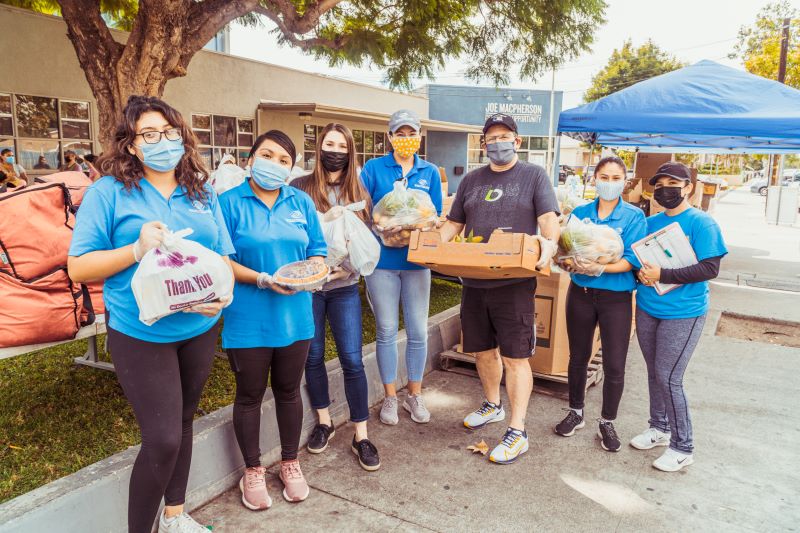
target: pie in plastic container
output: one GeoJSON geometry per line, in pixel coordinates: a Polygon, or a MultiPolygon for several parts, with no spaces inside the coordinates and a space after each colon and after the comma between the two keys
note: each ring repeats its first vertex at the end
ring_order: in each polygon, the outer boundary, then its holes
{"type": "Polygon", "coordinates": [[[285,265],[278,269],[273,276],[274,283],[297,291],[313,291],[322,287],[327,280],[331,268],[324,263],[311,260],[302,260],[285,265]]]}

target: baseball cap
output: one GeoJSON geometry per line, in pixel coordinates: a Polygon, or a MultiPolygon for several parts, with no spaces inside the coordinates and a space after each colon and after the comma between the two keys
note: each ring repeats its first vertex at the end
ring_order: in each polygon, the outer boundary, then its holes
{"type": "Polygon", "coordinates": [[[669,177],[686,181],[691,181],[691,171],[687,166],[681,163],[671,161],[661,165],[657,170],[654,176],[649,179],[649,184],[654,186],[659,177],[669,177]]]}
{"type": "Polygon", "coordinates": [[[392,114],[389,120],[389,132],[393,133],[403,126],[411,126],[415,131],[419,132],[421,128],[420,120],[417,114],[410,110],[405,109],[401,109],[392,114]]]}
{"type": "Polygon", "coordinates": [[[488,117],[483,128],[483,134],[485,135],[489,128],[495,125],[503,125],[516,134],[518,131],[516,123],[513,118],[509,115],[501,113],[497,113],[488,117]]]}

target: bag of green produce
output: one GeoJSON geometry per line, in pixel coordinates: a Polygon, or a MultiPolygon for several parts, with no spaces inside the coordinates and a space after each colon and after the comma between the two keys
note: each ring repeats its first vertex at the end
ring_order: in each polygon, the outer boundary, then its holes
{"type": "Polygon", "coordinates": [[[406,179],[395,181],[392,191],[388,193],[375,205],[372,215],[374,224],[373,231],[378,235],[385,246],[401,248],[408,246],[411,233],[414,229],[430,229],[434,227],[438,219],[436,210],[429,195],[422,190],[408,189],[406,179]]]}
{"type": "Polygon", "coordinates": [[[606,265],[617,261],[621,259],[624,249],[623,241],[615,229],[609,226],[595,224],[586,220],[581,220],[574,216],[570,216],[566,224],[562,227],[561,236],[559,240],[558,262],[569,265],[577,259],[581,263],[587,261],[601,265],[606,265]]]}

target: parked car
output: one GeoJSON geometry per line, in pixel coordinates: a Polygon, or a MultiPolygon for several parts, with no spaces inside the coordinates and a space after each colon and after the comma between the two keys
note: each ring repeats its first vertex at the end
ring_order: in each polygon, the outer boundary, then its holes
{"type": "MultiPolygon", "coordinates": [[[[756,193],[765,196],[767,195],[768,181],[766,178],[763,178],[752,181],[750,188],[751,193],[756,193]]],[[[781,184],[785,186],[792,185],[800,185],[800,171],[795,171],[794,175],[784,173],[784,175],[781,184]]]]}

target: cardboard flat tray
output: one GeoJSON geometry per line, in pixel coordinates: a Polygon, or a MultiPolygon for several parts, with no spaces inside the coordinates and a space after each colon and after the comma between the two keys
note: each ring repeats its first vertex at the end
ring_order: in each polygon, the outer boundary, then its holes
{"type": "Polygon", "coordinates": [[[541,270],[535,269],[540,253],[539,243],[533,236],[520,233],[507,233],[499,231],[494,232],[486,243],[443,242],[437,230],[413,232],[410,239],[408,258],[410,262],[424,266],[442,274],[451,276],[478,279],[528,278],[535,276],[547,276],[551,273],[549,267],[541,270]]]}

